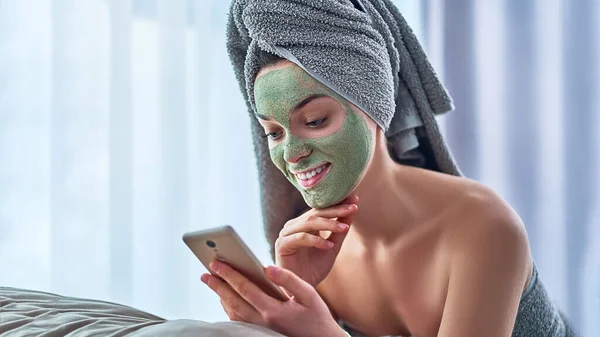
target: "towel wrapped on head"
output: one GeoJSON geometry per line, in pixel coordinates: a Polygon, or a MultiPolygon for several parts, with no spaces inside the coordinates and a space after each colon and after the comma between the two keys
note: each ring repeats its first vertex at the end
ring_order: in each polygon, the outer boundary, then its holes
{"type": "Polygon", "coordinates": [[[319,81],[366,113],[385,131],[390,147],[390,155],[400,163],[418,166],[454,175],[462,175],[438,129],[435,116],[453,110],[452,99],[437,77],[416,37],[399,11],[390,0],[233,0],[229,12],[227,30],[227,49],[238,81],[250,112],[260,179],[262,208],[268,242],[273,246],[283,225],[308,208],[302,196],[271,162],[266,139],[259,136],[263,129],[255,118],[254,81],[263,63],[260,55],[266,51],[293,62],[319,81]]]}

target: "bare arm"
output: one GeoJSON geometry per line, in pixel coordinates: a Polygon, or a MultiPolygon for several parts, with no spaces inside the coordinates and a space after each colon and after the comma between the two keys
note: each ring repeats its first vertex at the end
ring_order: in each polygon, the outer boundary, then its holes
{"type": "Polygon", "coordinates": [[[452,234],[449,240],[451,247],[449,288],[438,337],[468,336],[510,337],[512,333],[521,295],[532,266],[528,242],[524,227],[518,218],[509,211],[500,207],[492,207],[493,211],[486,211],[484,215],[479,214],[458,227],[452,234]]]}

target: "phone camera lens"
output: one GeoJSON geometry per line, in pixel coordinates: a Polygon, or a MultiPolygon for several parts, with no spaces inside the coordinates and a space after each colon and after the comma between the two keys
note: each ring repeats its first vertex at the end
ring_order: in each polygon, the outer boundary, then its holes
{"type": "Polygon", "coordinates": [[[206,241],[207,246],[211,248],[215,248],[216,246],[216,245],[213,241],[209,240],[206,241]]]}

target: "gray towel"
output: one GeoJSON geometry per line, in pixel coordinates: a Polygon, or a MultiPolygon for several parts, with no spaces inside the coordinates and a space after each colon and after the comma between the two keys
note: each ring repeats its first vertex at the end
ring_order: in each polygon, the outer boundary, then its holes
{"type": "Polygon", "coordinates": [[[261,49],[292,61],[318,80],[365,112],[385,131],[390,144],[390,155],[400,163],[422,162],[419,166],[454,175],[462,175],[439,131],[435,116],[453,109],[452,100],[438,79],[416,37],[396,7],[388,0],[232,0],[227,27],[227,49],[238,81],[251,115],[253,136],[259,171],[263,214],[267,239],[272,247],[285,222],[299,215],[307,206],[300,194],[271,162],[265,138],[261,137],[262,128],[254,116],[255,110],[253,83],[260,66],[257,57],[261,49]]]}

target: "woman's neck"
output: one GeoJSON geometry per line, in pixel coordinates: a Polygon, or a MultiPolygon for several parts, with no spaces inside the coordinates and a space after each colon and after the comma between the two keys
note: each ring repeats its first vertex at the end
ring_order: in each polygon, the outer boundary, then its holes
{"type": "Polygon", "coordinates": [[[385,143],[378,141],[374,153],[373,158],[367,171],[355,191],[360,199],[358,211],[354,219],[353,228],[354,233],[362,240],[371,240],[386,241],[397,237],[414,225],[420,213],[415,197],[406,187],[413,185],[405,181],[414,175],[413,168],[398,164],[390,157],[385,143]]]}

